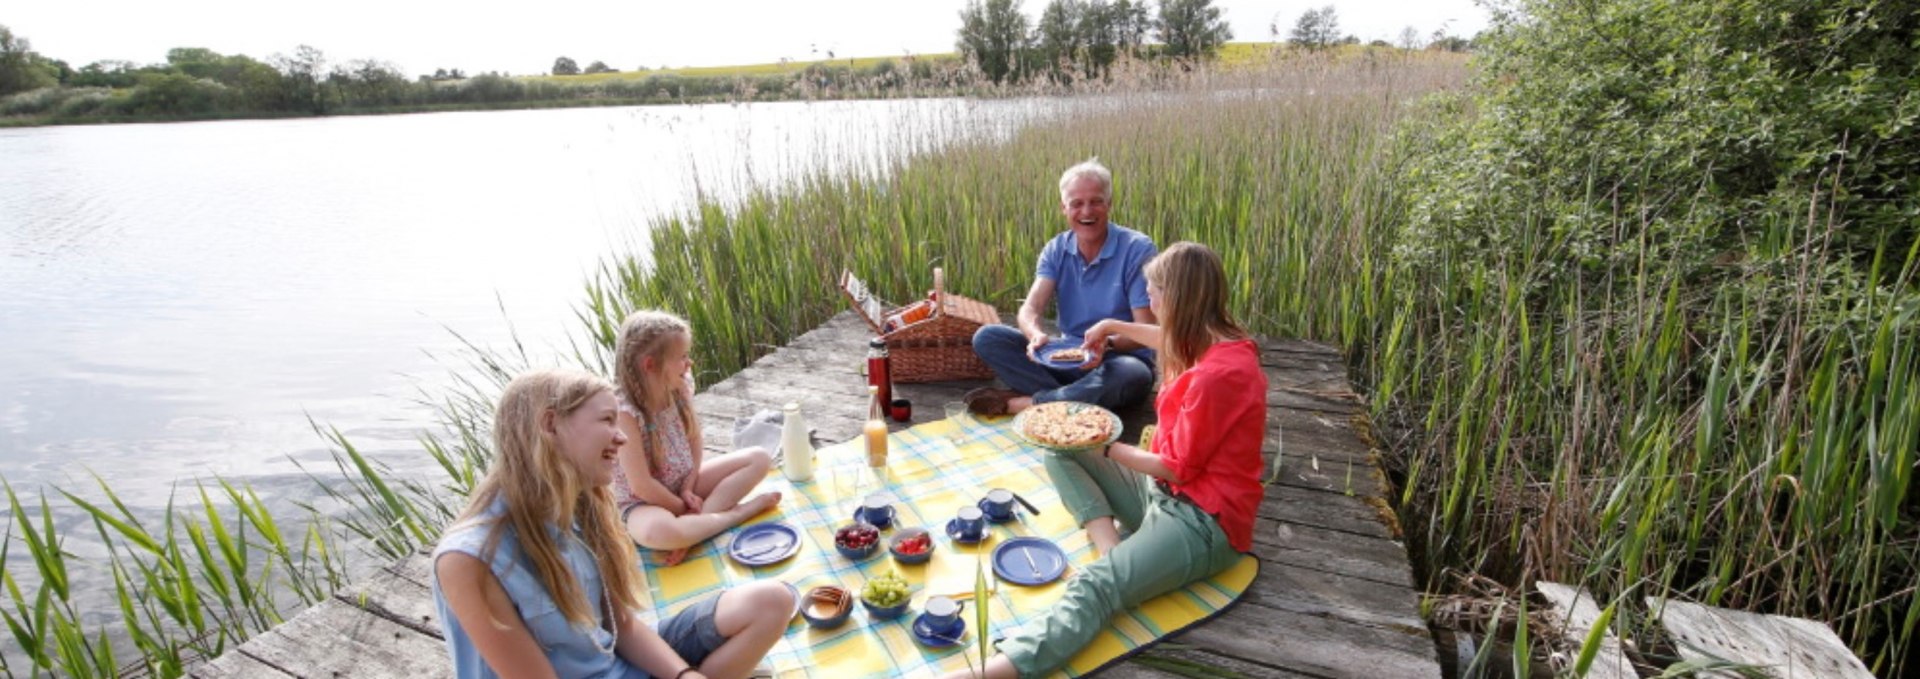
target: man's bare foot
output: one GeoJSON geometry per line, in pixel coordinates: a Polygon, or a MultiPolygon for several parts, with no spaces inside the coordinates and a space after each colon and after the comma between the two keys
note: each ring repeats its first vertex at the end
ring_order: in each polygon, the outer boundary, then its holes
{"type": "Polygon", "coordinates": [[[1006,407],[1008,415],[1017,414],[1033,406],[1033,399],[1029,396],[1020,396],[1008,399],[1006,403],[1006,407]]]}

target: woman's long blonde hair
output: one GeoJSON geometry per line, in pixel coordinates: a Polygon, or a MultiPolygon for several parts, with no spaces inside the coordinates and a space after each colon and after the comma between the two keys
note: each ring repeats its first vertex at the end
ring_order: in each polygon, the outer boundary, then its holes
{"type": "Polygon", "coordinates": [[[1158,319],[1162,332],[1162,348],[1159,362],[1163,384],[1170,381],[1189,368],[1217,340],[1241,339],[1249,336],[1228,310],[1228,290],[1223,264],[1218,254],[1200,243],[1181,241],[1174,244],[1151,260],[1145,267],[1145,274],[1150,285],[1159,289],[1165,314],[1158,319]]]}
{"type": "Polygon", "coordinates": [[[574,465],[563,458],[548,427],[583,407],[594,396],[611,392],[612,386],[598,376],[576,371],[541,371],[521,375],[510,382],[498,401],[493,428],[495,459],[460,516],[462,521],[482,514],[498,499],[505,501],[504,519],[491,526],[482,550],[483,560],[490,561],[506,526],[510,525],[536,576],[568,620],[576,626],[592,626],[596,593],[582,591],[580,580],[563,559],[554,534],[574,526],[596,559],[611,609],[627,611],[638,610],[640,603],[636,549],[618,519],[614,499],[608,485],[587,487],[574,465]]]}
{"type": "MultiPolygon", "coordinates": [[[[641,448],[652,470],[662,469],[666,463],[666,447],[661,439],[649,401],[655,390],[664,389],[642,366],[645,356],[663,360],[671,339],[678,337],[691,338],[691,328],[685,320],[668,312],[653,310],[641,310],[632,313],[623,321],[616,344],[615,378],[621,391],[635,412],[640,428],[641,448]]],[[[668,394],[687,432],[690,444],[696,448],[701,444],[699,424],[690,403],[680,392],[674,391],[668,394]]]]}

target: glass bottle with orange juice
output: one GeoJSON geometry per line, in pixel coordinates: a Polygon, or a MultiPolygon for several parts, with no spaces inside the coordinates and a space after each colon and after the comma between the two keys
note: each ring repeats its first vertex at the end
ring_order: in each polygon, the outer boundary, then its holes
{"type": "Polygon", "coordinates": [[[882,403],[877,385],[869,385],[869,417],[864,426],[868,463],[869,467],[877,469],[886,466],[888,450],[888,430],[884,420],[885,416],[885,409],[882,403]]]}

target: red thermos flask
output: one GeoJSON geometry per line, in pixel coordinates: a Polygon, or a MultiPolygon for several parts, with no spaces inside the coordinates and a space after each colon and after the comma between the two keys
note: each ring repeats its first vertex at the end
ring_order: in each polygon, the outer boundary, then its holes
{"type": "Polygon", "coordinates": [[[890,404],[893,400],[888,350],[884,339],[876,337],[870,340],[867,356],[867,376],[869,385],[877,387],[880,404],[890,404]]]}

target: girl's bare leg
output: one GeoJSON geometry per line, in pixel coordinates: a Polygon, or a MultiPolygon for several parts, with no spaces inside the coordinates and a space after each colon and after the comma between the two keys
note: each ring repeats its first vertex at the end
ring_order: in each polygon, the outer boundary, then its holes
{"type": "MultiPolygon", "coordinates": [[[[707,512],[722,512],[734,508],[760,481],[764,480],[772,464],[771,455],[762,448],[752,447],[704,460],[701,466],[698,485],[693,490],[705,500],[703,510],[707,512]]],[[[771,503],[760,499],[768,495],[756,496],[756,501],[764,503],[759,510],[751,512],[749,516],[765,510],[771,503]]]]}
{"type": "Polygon", "coordinates": [[[701,663],[700,673],[716,679],[746,677],[781,637],[795,609],[792,593],[776,581],[758,581],[726,590],[716,606],[715,627],[727,640],[701,663]]]}

